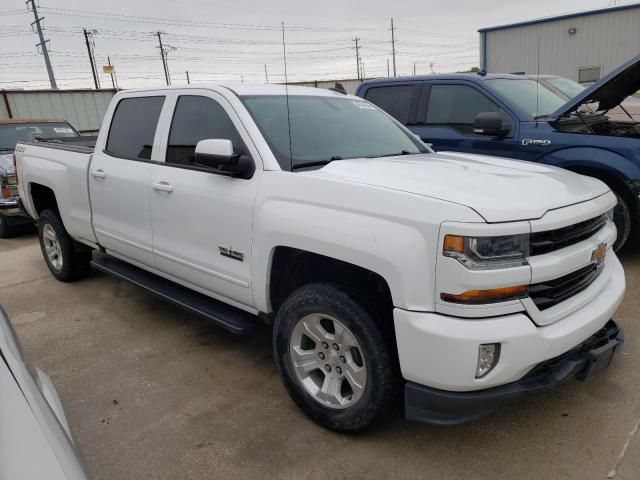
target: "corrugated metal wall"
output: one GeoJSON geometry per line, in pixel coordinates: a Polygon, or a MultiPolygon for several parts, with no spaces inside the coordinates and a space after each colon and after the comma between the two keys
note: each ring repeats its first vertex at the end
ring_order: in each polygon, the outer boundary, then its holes
{"type": "Polygon", "coordinates": [[[530,74],[537,73],[538,45],[538,38],[540,38],[540,73],[558,75],[578,81],[578,68],[603,66],[603,76],[640,52],[640,8],[630,9],[549,21],[542,23],[514,27],[486,32],[486,68],[488,72],[503,73],[523,71],[530,74]],[[576,33],[572,35],[568,33],[571,28],[576,28],[576,33]]]}
{"type": "Polygon", "coordinates": [[[66,90],[0,91],[0,118],[4,119],[11,118],[40,117],[65,119],[80,131],[94,131],[99,129],[109,103],[116,91],[112,89],[102,90],[66,90]],[[8,113],[7,104],[8,104],[11,114],[8,113]]]}

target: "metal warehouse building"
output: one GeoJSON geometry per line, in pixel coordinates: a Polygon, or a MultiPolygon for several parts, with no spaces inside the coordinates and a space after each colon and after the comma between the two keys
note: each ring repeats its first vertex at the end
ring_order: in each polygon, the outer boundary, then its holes
{"type": "Polygon", "coordinates": [[[498,73],[524,72],[528,74],[538,73],[538,58],[541,74],[553,74],[569,78],[584,84],[592,83],[621,64],[640,53],[640,3],[632,4],[493,27],[480,29],[480,64],[487,72],[498,73]]]}

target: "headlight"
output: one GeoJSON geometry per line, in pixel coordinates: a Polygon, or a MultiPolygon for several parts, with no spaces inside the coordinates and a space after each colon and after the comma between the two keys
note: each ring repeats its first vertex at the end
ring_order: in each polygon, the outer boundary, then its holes
{"type": "Polygon", "coordinates": [[[470,270],[481,270],[511,268],[527,265],[526,257],[529,253],[529,234],[524,234],[487,237],[467,237],[452,235],[446,235],[444,240],[443,255],[454,258],[470,270]]]}

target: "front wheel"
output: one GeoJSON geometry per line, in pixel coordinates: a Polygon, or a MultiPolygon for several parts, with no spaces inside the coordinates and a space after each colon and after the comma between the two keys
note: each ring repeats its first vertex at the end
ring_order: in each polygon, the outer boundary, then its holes
{"type": "Polygon", "coordinates": [[[287,298],[280,309],[275,320],[273,338],[275,359],[283,382],[294,402],[312,419],[324,427],[341,432],[357,432],[369,428],[383,417],[392,404],[396,391],[396,381],[392,358],[387,345],[370,315],[348,295],[332,285],[324,284],[309,284],[298,289],[287,298]]]}
{"type": "Polygon", "coordinates": [[[613,247],[614,251],[618,252],[626,243],[632,233],[633,227],[633,216],[629,204],[624,197],[615,191],[613,191],[617,198],[618,202],[614,210],[614,221],[617,231],[617,237],[613,247]]]}

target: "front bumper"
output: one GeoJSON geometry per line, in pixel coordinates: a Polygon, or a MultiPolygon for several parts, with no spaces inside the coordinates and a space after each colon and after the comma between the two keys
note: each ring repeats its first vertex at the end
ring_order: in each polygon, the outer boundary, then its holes
{"type": "Polygon", "coordinates": [[[539,364],[523,378],[515,382],[492,388],[470,392],[454,392],[435,389],[409,382],[405,386],[405,416],[410,420],[428,423],[449,425],[462,423],[480,418],[493,412],[504,404],[524,395],[540,393],[551,389],[573,377],[583,381],[608,367],[614,352],[624,343],[624,334],[612,319],[605,326],[577,347],[562,355],[539,364]]]}

